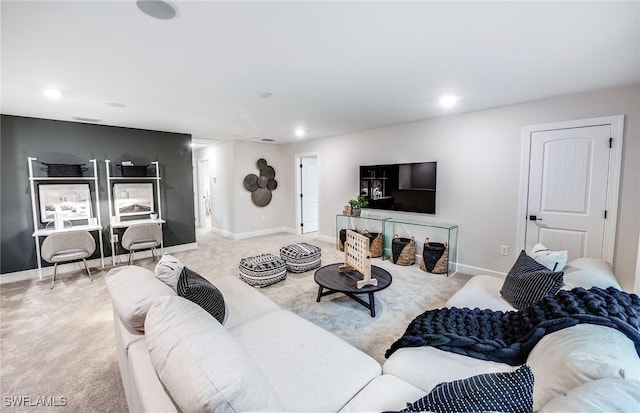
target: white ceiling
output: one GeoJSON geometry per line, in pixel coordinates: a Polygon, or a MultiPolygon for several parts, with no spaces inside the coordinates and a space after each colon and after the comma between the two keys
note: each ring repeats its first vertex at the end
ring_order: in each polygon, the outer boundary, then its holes
{"type": "Polygon", "coordinates": [[[172,1],[179,11],[174,20],[157,20],[141,13],[133,1],[1,1],[2,113],[65,120],[79,117],[100,119],[102,124],[189,133],[195,138],[215,140],[273,138],[279,143],[295,141],[294,129],[301,127],[309,132],[305,139],[321,137],[522,102],[640,82],[640,2],[348,2],[232,2],[172,1]],[[459,106],[449,111],[437,107],[437,98],[445,92],[460,95],[459,106]],[[60,88],[64,96],[56,101],[45,98],[40,91],[48,87],[60,88]],[[124,109],[105,105],[111,102],[125,104],[124,109]],[[260,91],[273,94],[266,99],[259,96],[260,91]]]}

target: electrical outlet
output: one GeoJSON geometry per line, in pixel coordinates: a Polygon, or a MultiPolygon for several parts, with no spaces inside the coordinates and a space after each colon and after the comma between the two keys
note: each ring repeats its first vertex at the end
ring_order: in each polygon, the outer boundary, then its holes
{"type": "Polygon", "coordinates": [[[509,254],[509,247],[506,245],[501,245],[500,248],[500,254],[505,256],[509,254]]]}
{"type": "Polygon", "coordinates": [[[112,242],[117,243],[118,241],[118,234],[114,234],[112,237],[112,242]]]}

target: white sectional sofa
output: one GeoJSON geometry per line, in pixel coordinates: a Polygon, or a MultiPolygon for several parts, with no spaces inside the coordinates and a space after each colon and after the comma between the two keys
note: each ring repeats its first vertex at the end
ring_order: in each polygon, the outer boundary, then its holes
{"type": "MultiPolygon", "coordinates": [[[[398,349],[381,367],[375,360],[328,332],[279,307],[264,295],[230,275],[211,280],[224,296],[227,311],[222,325],[197,305],[180,297],[145,268],[131,266],[112,270],[107,277],[107,284],[113,300],[117,355],[130,412],[217,412],[268,411],[351,413],[355,412],[399,410],[431,391],[437,384],[485,373],[514,371],[516,367],[505,364],[480,360],[427,347],[398,349]]],[[[553,412],[605,411],[640,412],[640,361],[631,340],[616,330],[592,325],[580,325],[549,334],[537,344],[527,361],[534,373],[534,410],[553,412]]],[[[502,279],[489,276],[475,276],[447,302],[447,306],[491,308],[501,310],[513,309],[499,295],[502,279]]],[[[600,286],[619,286],[606,266],[596,272],[579,266],[567,267],[568,289],[573,279],[600,286]]]]}

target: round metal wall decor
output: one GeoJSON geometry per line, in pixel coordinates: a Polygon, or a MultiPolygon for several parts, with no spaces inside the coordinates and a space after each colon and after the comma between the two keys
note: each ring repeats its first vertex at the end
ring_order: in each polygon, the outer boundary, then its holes
{"type": "Polygon", "coordinates": [[[263,207],[269,204],[272,198],[272,191],[277,188],[277,182],[275,179],[275,171],[273,167],[268,165],[267,161],[263,158],[260,158],[256,163],[260,175],[249,174],[243,179],[244,188],[251,192],[251,197],[252,201],[256,206],[263,207]]]}

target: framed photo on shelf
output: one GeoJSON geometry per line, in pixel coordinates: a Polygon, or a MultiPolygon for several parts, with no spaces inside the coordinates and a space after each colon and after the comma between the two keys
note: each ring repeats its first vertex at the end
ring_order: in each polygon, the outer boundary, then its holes
{"type": "Polygon", "coordinates": [[[124,216],[143,215],[147,215],[154,212],[154,204],[153,183],[119,183],[113,185],[113,194],[115,213],[118,217],[124,216]]]}
{"type": "Polygon", "coordinates": [[[54,221],[56,211],[62,214],[63,219],[71,221],[91,218],[92,214],[90,188],[89,184],[38,184],[40,219],[44,223],[54,221]]]}

